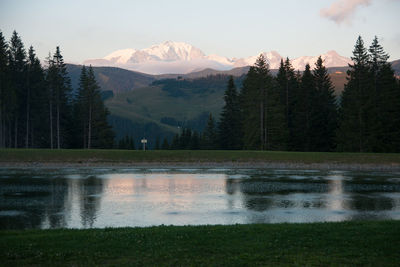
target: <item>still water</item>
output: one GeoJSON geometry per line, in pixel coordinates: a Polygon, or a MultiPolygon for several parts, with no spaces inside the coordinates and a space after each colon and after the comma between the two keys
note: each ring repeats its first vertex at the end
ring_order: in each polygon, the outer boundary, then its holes
{"type": "Polygon", "coordinates": [[[0,170],[0,229],[121,227],[129,226],[222,224],[341,221],[353,220],[400,219],[400,173],[301,170],[243,169],[110,169],[105,168],[25,169],[4,169],[0,170]]]}

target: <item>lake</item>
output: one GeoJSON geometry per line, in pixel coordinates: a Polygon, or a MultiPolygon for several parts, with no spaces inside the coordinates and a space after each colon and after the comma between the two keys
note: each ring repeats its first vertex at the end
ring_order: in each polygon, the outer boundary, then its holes
{"type": "Polygon", "coordinates": [[[0,173],[0,229],[59,228],[91,228],[164,225],[242,224],[257,223],[308,222],[365,220],[400,219],[400,173],[341,171],[250,169],[195,169],[173,168],[164,169],[124,168],[63,168],[59,169],[31,168],[21,169],[1,168],[0,173]]]}

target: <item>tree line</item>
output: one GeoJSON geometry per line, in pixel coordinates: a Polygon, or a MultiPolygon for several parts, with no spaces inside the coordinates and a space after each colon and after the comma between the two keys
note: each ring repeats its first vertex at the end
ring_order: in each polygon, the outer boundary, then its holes
{"type": "Polygon", "coordinates": [[[56,51],[46,59],[46,67],[42,66],[31,45],[27,53],[23,43],[15,30],[9,42],[6,42],[0,30],[0,148],[49,148],[53,149],[70,148],[112,148],[114,144],[114,134],[107,120],[108,111],[104,105],[100,95],[100,89],[96,81],[92,68],[82,67],[78,92],[73,92],[67,70],[59,47],[56,47],[56,51]]]}
{"type": "Polygon", "coordinates": [[[176,135],[169,146],[163,146],[170,149],[215,149],[236,150],[240,149],[259,150],[318,151],[379,152],[400,152],[400,85],[388,60],[389,56],[384,51],[376,36],[368,50],[364,45],[362,38],[358,37],[353,51],[352,62],[347,73],[347,82],[340,97],[336,98],[330,77],[321,57],[319,57],[313,68],[307,64],[303,73],[294,70],[289,59],[282,61],[276,78],[271,75],[268,64],[263,55],[259,56],[254,66],[250,67],[239,93],[231,76],[224,96],[225,104],[217,124],[211,115],[203,133],[193,133],[187,129],[183,130],[180,135],[176,135]]]}

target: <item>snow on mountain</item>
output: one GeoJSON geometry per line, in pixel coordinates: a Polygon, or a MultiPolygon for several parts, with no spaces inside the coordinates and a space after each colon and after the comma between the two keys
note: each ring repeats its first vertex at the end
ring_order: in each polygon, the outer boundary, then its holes
{"type": "Polygon", "coordinates": [[[103,58],[106,60],[112,61],[112,62],[120,64],[126,64],[128,61],[136,51],[135,49],[125,49],[121,50],[118,50],[110,54],[103,58]]]}
{"type": "MultiPolygon", "coordinates": [[[[199,49],[187,43],[167,41],[141,50],[129,49],[118,50],[108,55],[101,59],[93,59],[87,60],[82,64],[97,66],[110,66],[117,67],[153,74],[168,74],[172,73],[179,74],[184,74],[208,68],[219,70],[229,70],[233,68],[253,65],[259,55],[236,59],[232,59],[217,55],[206,55],[199,49]]],[[[326,67],[332,67],[347,66],[351,61],[350,59],[339,55],[334,51],[330,51],[321,56],[326,67]]],[[[319,56],[302,56],[291,61],[295,69],[303,70],[308,62],[312,67],[319,56]]],[[[278,52],[274,51],[262,53],[267,60],[271,69],[278,69],[282,58],[278,52]]]]}
{"type": "Polygon", "coordinates": [[[255,64],[256,60],[259,56],[261,54],[265,57],[270,67],[270,69],[275,69],[279,68],[280,62],[282,58],[279,53],[275,51],[270,51],[272,52],[264,52],[256,56],[252,56],[245,58],[237,59],[234,63],[234,67],[239,67],[250,66],[255,64]]]}
{"type": "MultiPolygon", "coordinates": [[[[352,63],[351,59],[341,56],[335,51],[331,50],[326,53],[327,54],[322,54],[321,57],[324,62],[325,67],[332,67],[347,66],[347,65],[352,63]]],[[[303,56],[292,60],[292,64],[294,68],[300,70],[304,70],[307,63],[310,64],[311,68],[313,68],[315,63],[317,60],[319,56],[303,56]]]]}
{"type": "Polygon", "coordinates": [[[182,60],[187,61],[204,58],[205,56],[203,52],[199,49],[189,44],[182,42],[174,42],[168,41],[161,44],[150,46],[152,47],[141,50],[142,52],[146,53],[151,56],[156,60],[163,61],[177,61],[182,60]]]}

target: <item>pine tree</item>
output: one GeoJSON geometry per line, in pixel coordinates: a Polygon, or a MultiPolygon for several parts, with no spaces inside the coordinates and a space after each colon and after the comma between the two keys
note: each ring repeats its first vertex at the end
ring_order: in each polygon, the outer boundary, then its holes
{"type": "MultiPolygon", "coordinates": [[[[22,132],[18,130],[20,129],[20,124],[24,125],[22,124],[24,115],[25,117],[26,89],[26,52],[23,43],[21,39],[18,35],[16,31],[14,31],[11,38],[10,43],[8,56],[9,56],[8,63],[9,61],[9,70],[8,74],[10,78],[10,84],[8,92],[7,103],[8,110],[7,113],[10,114],[9,121],[9,128],[13,123],[13,131],[12,131],[14,139],[13,142],[16,149],[19,145],[21,140],[22,132]]],[[[11,133],[9,136],[11,137],[11,133]]],[[[11,146],[11,139],[10,144],[11,146]]]]}
{"type": "Polygon", "coordinates": [[[193,150],[199,150],[200,148],[200,140],[199,133],[196,131],[194,131],[191,138],[190,143],[190,149],[193,150]]]}
{"type": "Polygon", "coordinates": [[[8,52],[8,47],[4,37],[0,30],[0,147],[3,148],[6,146],[6,106],[7,100],[6,96],[9,83],[8,76],[8,58],[7,54],[8,52]]]}
{"type": "Polygon", "coordinates": [[[302,151],[310,151],[312,139],[311,139],[313,119],[313,114],[312,114],[314,102],[316,95],[315,85],[314,82],[314,78],[311,72],[309,64],[306,64],[305,69],[301,78],[301,82],[299,88],[294,93],[295,96],[293,106],[293,121],[292,148],[293,150],[302,151]]]}
{"type": "Polygon", "coordinates": [[[171,143],[171,150],[176,150],[180,149],[179,138],[179,134],[176,134],[176,136],[175,134],[171,143]]]}
{"type": "Polygon", "coordinates": [[[280,102],[279,90],[277,84],[269,73],[268,65],[264,57],[260,56],[255,66],[251,67],[244,81],[240,97],[240,102],[242,111],[243,131],[243,141],[245,149],[259,149],[280,150],[286,148],[287,132],[287,126],[283,124],[285,119],[283,106],[280,102]]]}
{"type": "Polygon", "coordinates": [[[241,115],[239,101],[232,75],[230,76],[224,98],[225,102],[220,118],[220,121],[218,127],[218,131],[219,147],[226,150],[241,149],[242,145],[241,120],[241,115]]]}
{"type": "Polygon", "coordinates": [[[374,113],[372,128],[373,138],[369,138],[373,140],[372,147],[372,151],[377,152],[400,152],[400,92],[397,88],[396,80],[394,76],[394,72],[389,62],[387,62],[389,55],[384,52],[383,48],[379,43],[378,39],[376,35],[369,49],[369,62],[371,75],[373,76],[373,91],[374,99],[372,108],[374,113]]]}
{"type": "MultiPolygon", "coordinates": [[[[87,125],[88,121],[87,119],[88,115],[87,105],[88,99],[87,90],[88,92],[88,79],[86,67],[82,65],[81,72],[79,82],[79,86],[77,92],[76,100],[75,105],[75,109],[74,107],[75,112],[74,116],[77,121],[79,121],[78,126],[80,130],[77,138],[82,140],[80,147],[87,148],[88,133],[88,129],[87,125]]],[[[126,144],[122,143],[122,147],[126,144]]]]}
{"type": "Polygon", "coordinates": [[[135,146],[134,138],[131,136],[129,138],[129,142],[128,149],[130,150],[134,150],[136,149],[135,146]]]}
{"type": "Polygon", "coordinates": [[[206,127],[203,134],[202,149],[209,150],[217,149],[217,132],[216,128],[215,121],[211,113],[210,112],[206,127]]]}
{"type": "Polygon", "coordinates": [[[169,150],[170,148],[168,141],[166,137],[164,137],[161,147],[162,150],[169,150]]]}
{"type": "Polygon", "coordinates": [[[93,70],[91,66],[86,70],[85,66],[83,66],[81,72],[77,100],[76,105],[81,123],[81,135],[83,138],[83,144],[84,148],[112,148],[114,141],[114,134],[111,127],[107,121],[108,111],[104,104],[100,94],[100,88],[97,84],[93,70]]]}
{"type": "Polygon", "coordinates": [[[53,139],[53,134],[55,134],[56,145],[57,149],[68,146],[69,141],[68,122],[70,121],[71,111],[71,94],[70,79],[62,56],[58,45],[54,54],[51,60],[49,58],[49,66],[47,72],[47,81],[49,88],[49,104],[50,112],[49,112],[51,143],[51,148],[54,148],[53,139]]]}
{"type": "Polygon", "coordinates": [[[242,89],[240,95],[240,103],[242,112],[243,128],[243,145],[244,149],[260,149],[260,140],[259,135],[260,131],[259,122],[260,121],[259,116],[259,106],[255,104],[257,103],[259,98],[257,90],[258,90],[257,82],[258,76],[255,67],[251,66],[243,82],[242,89]]]}
{"type": "Polygon", "coordinates": [[[320,56],[315,64],[315,68],[313,71],[314,80],[316,92],[316,96],[313,101],[312,122],[312,126],[310,130],[310,137],[312,141],[312,144],[310,148],[311,151],[333,151],[336,147],[337,112],[337,108],[336,99],[334,93],[334,89],[326,68],[324,67],[322,58],[320,56]]]}
{"type": "Polygon", "coordinates": [[[156,138],[155,148],[153,149],[157,150],[160,150],[160,140],[158,135],[156,138]]]}
{"type": "Polygon", "coordinates": [[[372,95],[373,89],[372,87],[373,81],[370,74],[368,62],[369,57],[365,48],[361,36],[359,36],[354,49],[352,59],[355,64],[349,65],[350,68],[347,73],[348,77],[348,81],[342,93],[340,111],[340,124],[338,134],[338,147],[340,151],[368,152],[372,150],[371,145],[371,136],[372,138],[371,127],[373,114],[374,110],[372,101],[374,96],[372,95]]]}
{"type": "Polygon", "coordinates": [[[32,46],[31,46],[28,53],[27,87],[26,108],[26,126],[25,147],[41,147],[45,145],[47,141],[47,131],[42,127],[43,123],[47,123],[46,90],[43,90],[46,86],[44,78],[44,71],[38,59],[32,46]]]}

